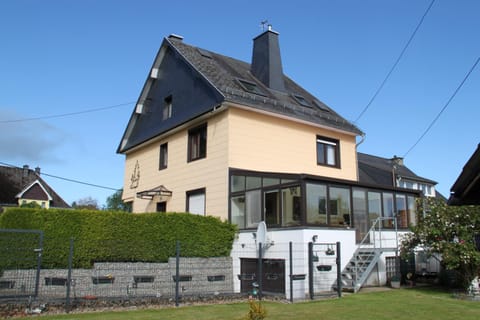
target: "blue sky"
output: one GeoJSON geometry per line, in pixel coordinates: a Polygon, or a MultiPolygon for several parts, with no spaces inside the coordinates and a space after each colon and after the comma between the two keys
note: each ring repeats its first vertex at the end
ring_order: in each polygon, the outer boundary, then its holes
{"type": "MultiPolygon", "coordinates": [[[[0,158],[0,162],[21,166],[40,167],[43,173],[112,188],[122,188],[124,157],[115,152],[162,39],[172,33],[182,35],[187,43],[242,60],[250,63],[253,38],[261,33],[260,21],[267,20],[279,34],[284,72],[348,120],[354,121],[372,98],[420,21],[431,0],[249,1],[89,1],[17,1],[0,1],[0,158]],[[102,109],[95,112],[77,113],[93,109],[102,109]],[[31,118],[42,118],[37,120],[12,121],[31,118]],[[69,113],[79,114],[57,117],[69,113]]],[[[479,21],[480,0],[436,0],[403,56],[381,91],[357,123],[366,136],[358,151],[385,157],[405,155],[445,105],[480,55],[479,21]]],[[[467,161],[479,143],[480,95],[480,66],[477,66],[429,132],[405,158],[405,164],[417,174],[438,182],[437,189],[446,196],[467,161]]],[[[48,176],[43,177],[68,203],[91,196],[101,204],[115,191],[70,182],[48,176]]]]}

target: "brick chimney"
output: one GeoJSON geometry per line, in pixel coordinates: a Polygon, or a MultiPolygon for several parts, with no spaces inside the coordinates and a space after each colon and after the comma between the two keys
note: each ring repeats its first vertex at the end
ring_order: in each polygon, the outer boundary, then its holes
{"type": "Polygon", "coordinates": [[[269,88],[279,91],[285,91],[285,87],[283,73],[278,36],[279,34],[273,30],[269,24],[268,30],[253,39],[253,51],[251,69],[251,73],[259,80],[269,88]]]}

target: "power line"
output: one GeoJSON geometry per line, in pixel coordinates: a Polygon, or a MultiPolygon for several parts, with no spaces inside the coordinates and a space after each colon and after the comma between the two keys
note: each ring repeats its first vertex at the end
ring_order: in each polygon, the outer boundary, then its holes
{"type": "Polygon", "coordinates": [[[40,120],[56,118],[71,116],[82,114],[95,112],[102,111],[110,109],[117,108],[135,103],[135,101],[130,101],[132,102],[129,102],[113,105],[84,110],[75,112],[61,114],[45,116],[36,117],[19,119],[5,120],[0,120],[0,123],[9,123],[24,122],[29,121],[40,120]]]}
{"type": "MultiPolygon", "coordinates": [[[[42,172],[41,174],[42,176],[46,176],[62,180],[70,182],[89,186],[104,189],[116,191],[121,190],[118,188],[114,188],[100,185],[86,182],[68,178],[58,176],[42,172]]],[[[17,166],[2,162],[0,162],[1,165],[3,165],[14,168],[21,169],[23,168],[17,166]]]]}
{"type": "Polygon", "coordinates": [[[429,131],[433,126],[438,119],[445,110],[456,95],[469,77],[479,62],[480,60],[480,56],[479,56],[466,75],[454,92],[448,100],[447,102],[423,133],[412,146],[403,156],[404,159],[417,145],[429,131]]]}
{"type": "Polygon", "coordinates": [[[426,16],[436,0],[432,0],[432,1],[428,7],[417,25],[406,44],[402,50],[400,54],[382,82],[370,100],[356,119],[353,123],[356,124],[358,121],[364,114],[368,109],[383,88],[392,73],[396,67],[403,56],[406,50],[412,41],[417,32],[422,24],[426,16]]]}

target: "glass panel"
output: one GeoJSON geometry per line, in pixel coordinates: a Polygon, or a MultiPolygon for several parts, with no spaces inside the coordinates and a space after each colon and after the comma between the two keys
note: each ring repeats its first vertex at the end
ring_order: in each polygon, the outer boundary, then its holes
{"type": "Polygon", "coordinates": [[[381,198],[381,194],[378,192],[368,192],[368,212],[369,226],[371,227],[375,220],[380,217],[382,216],[381,198]]]}
{"type": "Polygon", "coordinates": [[[287,188],[282,189],[282,198],[283,226],[290,226],[299,225],[301,222],[301,192],[300,186],[293,187],[287,188]]]}
{"type": "Polygon", "coordinates": [[[266,186],[279,185],[280,183],[280,179],[278,178],[264,178],[263,181],[263,186],[266,187],[266,186]]]}
{"type": "Polygon", "coordinates": [[[317,142],[317,163],[321,164],[325,164],[325,151],[324,147],[325,147],[323,143],[321,143],[317,142]]]}
{"type": "Polygon", "coordinates": [[[265,216],[265,221],[267,226],[276,226],[280,225],[280,210],[279,193],[278,189],[273,191],[265,192],[264,196],[265,216]]]}
{"type": "Polygon", "coordinates": [[[245,189],[245,177],[243,176],[239,176],[233,175],[231,178],[231,192],[235,192],[242,191],[245,189]]]}
{"type": "Polygon", "coordinates": [[[396,197],[396,202],[397,218],[398,228],[406,228],[408,227],[406,199],[406,195],[397,194],[396,197]]]}
{"type": "Polygon", "coordinates": [[[327,164],[332,166],[336,164],[335,161],[335,151],[336,147],[334,146],[328,145],[326,146],[327,150],[327,164]]]}
{"type": "Polygon", "coordinates": [[[261,177],[255,177],[247,176],[246,179],[246,188],[247,190],[252,189],[260,188],[261,186],[261,177]]]}
{"type": "Polygon", "coordinates": [[[384,213],[383,217],[386,218],[391,218],[389,219],[385,219],[383,222],[383,226],[387,228],[393,228],[394,226],[393,221],[394,213],[394,209],[393,194],[391,193],[383,193],[383,213],[384,213]]]}
{"type": "Polygon", "coordinates": [[[369,226],[367,214],[367,205],[366,194],[365,190],[361,189],[353,189],[353,208],[354,224],[356,231],[356,239],[357,243],[362,241],[368,231],[370,226],[369,226]]]}
{"type": "Polygon", "coordinates": [[[307,184],[306,187],[307,213],[307,217],[306,219],[308,224],[319,224],[323,225],[327,224],[326,205],[326,201],[327,197],[326,194],[327,189],[325,185],[307,184]]]}
{"type": "Polygon", "coordinates": [[[257,227],[259,222],[261,221],[261,190],[250,191],[246,192],[246,221],[247,219],[246,227],[248,228],[257,227]]]}
{"type": "Polygon", "coordinates": [[[188,196],[188,212],[193,213],[191,214],[205,215],[205,193],[196,193],[188,196]]]}
{"type": "Polygon", "coordinates": [[[245,196],[241,195],[243,196],[232,197],[231,200],[231,223],[237,225],[239,229],[241,229],[245,228],[245,196]]]}
{"type": "Polygon", "coordinates": [[[408,201],[408,216],[409,222],[408,220],[409,225],[414,226],[418,225],[417,224],[416,204],[416,198],[412,196],[409,196],[407,197],[408,201]]]}
{"type": "Polygon", "coordinates": [[[328,209],[330,221],[330,225],[337,226],[335,225],[349,226],[351,222],[350,210],[350,190],[345,188],[333,187],[329,187],[329,194],[328,209]]]}
{"type": "Polygon", "coordinates": [[[298,180],[290,179],[281,179],[281,183],[283,184],[296,182],[298,180]]]}

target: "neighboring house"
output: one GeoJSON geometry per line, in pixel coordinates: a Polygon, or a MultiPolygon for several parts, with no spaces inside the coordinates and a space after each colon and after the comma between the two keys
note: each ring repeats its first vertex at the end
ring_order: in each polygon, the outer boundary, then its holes
{"type": "Polygon", "coordinates": [[[451,188],[451,194],[447,204],[452,205],[480,205],[480,143],[476,150],[464,166],[459,176],[451,188]]]}
{"type": "MultiPolygon", "coordinates": [[[[270,29],[253,39],[253,55],[251,64],[186,44],[180,36],[173,35],[165,38],[155,59],[117,151],[126,156],[123,200],[132,204],[133,212],[172,211],[187,211],[193,214],[210,215],[227,219],[238,226],[239,233],[232,252],[235,274],[247,274],[255,271],[256,241],[252,234],[263,220],[268,228],[268,239],[276,246],[265,251],[265,268],[276,264],[276,276],[263,282],[269,291],[289,294],[286,272],[288,268],[288,242],[305,243],[315,240],[319,243],[342,242],[342,265],[346,266],[361,241],[370,246],[368,237],[372,219],[381,218],[383,229],[393,234],[408,231],[408,225],[416,223],[415,199],[421,195],[421,191],[391,182],[400,176],[408,182],[433,186],[434,182],[417,176],[402,165],[388,177],[390,184],[377,180],[384,172],[374,167],[367,167],[375,157],[357,153],[357,145],[363,138],[363,132],[283,74],[277,32],[270,29]]],[[[389,241],[389,250],[380,250],[363,280],[356,283],[357,288],[363,284],[384,284],[389,276],[385,268],[385,258],[395,258],[396,242],[389,241]],[[378,270],[368,279],[373,268],[378,270]]],[[[251,283],[236,279],[234,285],[237,290],[245,291],[251,289],[251,283]]],[[[298,257],[302,274],[309,265],[304,254],[298,257]]]]}
{"type": "Polygon", "coordinates": [[[392,158],[386,158],[360,153],[357,154],[358,160],[359,182],[366,184],[377,185],[417,190],[421,191],[424,197],[437,197],[446,200],[443,195],[436,191],[435,186],[438,182],[421,177],[417,175],[404,165],[403,158],[395,156],[392,158]]]}
{"type": "Polygon", "coordinates": [[[41,208],[67,208],[71,207],[40,177],[40,168],[30,169],[26,164],[23,168],[0,166],[0,208],[5,207],[20,206],[25,204],[34,203],[38,204],[41,208]]]}

